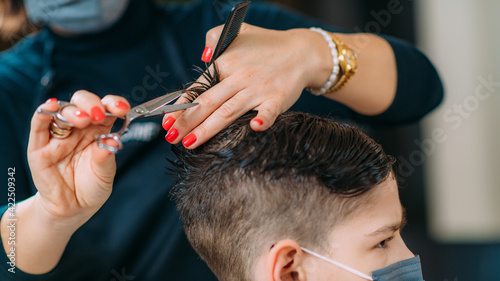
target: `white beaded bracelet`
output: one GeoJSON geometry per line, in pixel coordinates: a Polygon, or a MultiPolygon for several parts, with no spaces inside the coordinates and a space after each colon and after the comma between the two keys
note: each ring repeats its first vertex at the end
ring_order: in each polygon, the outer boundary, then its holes
{"type": "Polygon", "coordinates": [[[332,56],[333,58],[333,66],[332,73],[328,81],[321,88],[317,89],[309,89],[310,92],[315,95],[322,95],[329,89],[330,89],[337,78],[337,76],[340,70],[338,54],[337,49],[337,47],[330,35],[324,30],[320,28],[315,27],[311,27],[310,30],[318,33],[322,35],[323,37],[327,42],[329,47],[330,47],[332,56]]]}

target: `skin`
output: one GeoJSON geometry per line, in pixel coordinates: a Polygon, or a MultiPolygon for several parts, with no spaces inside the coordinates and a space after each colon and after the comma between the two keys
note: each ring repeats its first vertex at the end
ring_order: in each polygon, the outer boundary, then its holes
{"type": "MultiPolygon", "coordinates": [[[[97,95],[84,91],[77,91],[70,101],[77,107],[68,107],[62,113],[76,127],[70,137],[62,140],[51,138],[49,131],[51,116],[35,113],[32,120],[28,153],[28,159],[34,183],[39,193],[17,205],[16,254],[17,267],[22,271],[33,274],[47,273],[57,265],[72,234],[91,217],[105,202],[111,193],[116,167],[114,156],[105,150],[99,149],[93,140],[94,135],[109,132],[115,119],[110,117],[97,121],[90,116],[75,116],[77,110],[88,113],[96,106],[103,112],[109,112],[119,117],[125,115],[131,107],[123,97],[107,96],[101,100],[97,95]],[[115,106],[118,100],[127,104],[126,109],[115,106]]],[[[277,116],[293,105],[305,87],[320,87],[328,80],[333,64],[329,48],[321,35],[306,29],[296,29],[285,31],[268,30],[244,24],[240,35],[217,61],[223,81],[195,100],[201,105],[188,110],[171,114],[176,121],[172,129],[177,129],[180,135],[171,143],[177,143],[189,134],[194,134],[197,140],[188,148],[195,148],[210,138],[231,122],[251,109],[258,110],[258,116],[250,122],[251,127],[257,131],[265,130],[271,126],[277,116]]],[[[363,114],[373,115],[383,112],[393,102],[396,86],[396,65],[392,49],[384,39],[374,35],[337,35],[358,53],[359,71],[343,90],[325,97],[336,100],[363,114]],[[370,39],[368,45],[357,47],[357,38],[366,38],[370,39]]],[[[214,49],[221,30],[220,26],[207,33],[207,45],[214,49]]],[[[2,219],[0,227],[4,249],[9,253],[7,219],[2,219]]],[[[44,110],[56,111],[58,107],[56,102],[41,105],[44,110]]],[[[182,99],[177,102],[186,102],[182,99]]]]}
{"type": "MultiPolygon", "coordinates": [[[[386,267],[399,261],[415,257],[403,241],[400,234],[401,227],[404,226],[404,213],[399,198],[397,183],[394,178],[390,177],[373,190],[370,199],[361,210],[342,223],[333,228],[328,238],[330,247],[327,251],[318,253],[364,273],[368,275],[373,271],[386,267]]],[[[309,254],[303,251],[298,243],[291,239],[285,239],[278,242],[270,249],[263,249],[263,253],[256,262],[255,276],[254,280],[282,281],[289,280],[299,281],[306,280],[328,281],[335,280],[356,281],[365,279],[309,254]]]]}
{"type": "MultiPolygon", "coordinates": [[[[171,143],[178,143],[187,136],[194,135],[197,140],[187,148],[193,149],[212,137],[229,124],[250,110],[255,110],[259,113],[250,123],[251,128],[257,131],[263,131],[270,127],[277,116],[290,108],[299,98],[304,88],[321,88],[330,77],[333,66],[331,51],[323,37],[318,33],[305,29],[295,29],[280,31],[266,29],[244,24],[239,35],[222,55],[216,60],[222,81],[194,101],[201,105],[183,111],[169,114],[164,117],[163,123],[171,116],[176,121],[169,131],[177,130],[178,136],[171,143]]],[[[325,97],[339,102],[362,114],[369,115],[376,115],[384,112],[394,101],[397,83],[397,72],[394,54],[390,44],[379,36],[368,34],[335,34],[358,54],[358,70],[345,87],[336,92],[324,95],[325,97]],[[360,44],[361,40],[366,43],[360,44]]],[[[207,32],[206,45],[214,50],[223,27],[219,26],[207,32]]],[[[186,99],[182,98],[176,103],[185,103],[186,99]]]]}
{"type": "MultiPolygon", "coordinates": [[[[75,125],[75,129],[69,137],[63,140],[52,138],[49,132],[51,116],[37,113],[33,114],[28,149],[28,159],[34,182],[38,192],[32,197],[16,205],[16,215],[18,219],[16,233],[16,266],[27,273],[36,274],[46,273],[56,266],[72,234],[98,211],[111,194],[116,167],[114,155],[106,150],[100,149],[94,141],[94,135],[109,132],[116,118],[109,117],[98,121],[93,120],[91,115],[79,117],[75,114],[77,111],[89,113],[95,105],[103,112],[110,112],[117,116],[125,116],[130,107],[124,97],[106,96],[102,100],[97,96],[86,91],[77,91],[70,100],[76,107],[65,107],[63,114],[69,122],[75,125]],[[125,103],[127,108],[117,108],[117,100],[125,103]]],[[[2,240],[5,250],[8,251],[7,219],[2,219],[1,224],[2,240]]],[[[57,111],[58,105],[55,100],[40,106],[40,108],[49,111],[57,111]]],[[[6,212],[3,217],[10,213],[6,212]]]]}

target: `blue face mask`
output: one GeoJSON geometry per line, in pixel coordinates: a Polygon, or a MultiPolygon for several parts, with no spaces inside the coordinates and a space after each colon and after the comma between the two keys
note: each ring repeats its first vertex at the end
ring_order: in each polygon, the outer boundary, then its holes
{"type": "Polygon", "coordinates": [[[359,271],[340,263],[318,254],[305,248],[300,248],[308,253],[325,261],[335,265],[343,269],[363,278],[367,280],[380,281],[424,281],[422,274],[420,260],[419,255],[412,258],[398,262],[394,264],[379,270],[373,271],[371,276],[365,274],[359,271]]]}
{"type": "Polygon", "coordinates": [[[34,23],[41,24],[47,24],[67,33],[75,34],[99,32],[109,27],[119,19],[127,7],[130,0],[24,0],[25,5],[28,18],[34,23]]]}

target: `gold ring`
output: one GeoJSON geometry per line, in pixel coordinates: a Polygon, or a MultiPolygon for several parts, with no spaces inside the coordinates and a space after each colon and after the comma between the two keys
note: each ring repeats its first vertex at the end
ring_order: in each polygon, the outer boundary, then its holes
{"type": "Polygon", "coordinates": [[[57,117],[53,118],[49,130],[52,136],[59,139],[63,139],[68,137],[72,132],[74,127],[73,126],[63,125],[59,124],[58,121],[57,117]]]}

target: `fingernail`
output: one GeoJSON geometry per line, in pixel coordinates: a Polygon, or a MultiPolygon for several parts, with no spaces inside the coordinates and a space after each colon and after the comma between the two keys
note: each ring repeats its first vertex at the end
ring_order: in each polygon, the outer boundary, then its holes
{"type": "Polygon", "coordinates": [[[105,114],[103,112],[98,106],[94,106],[91,110],[91,114],[94,120],[97,121],[101,120],[105,118],[105,114]]]}
{"type": "Polygon", "coordinates": [[[185,147],[189,147],[190,146],[196,142],[197,138],[195,134],[191,134],[184,138],[184,140],[182,142],[185,147]]]}
{"type": "Polygon", "coordinates": [[[162,127],[167,131],[169,131],[171,127],[172,127],[175,122],[175,119],[171,116],[169,116],[163,124],[162,127]]]}
{"type": "Polygon", "coordinates": [[[75,110],[75,115],[80,118],[88,117],[90,115],[84,111],[78,110],[76,112],[75,110]]]}
{"type": "Polygon", "coordinates": [[[121,101],[117,101],[115,104],[116,107],[120,109],[128,109],[129,107],[125,102],[121,101]]]}
{"type": "Polygon", "coordinates": [[[173,128],[175,129],[173,129],[167,134],[165,138],[166,140],[167,141],[171,143],[172,142],[177,138],[179,134],[177,130],[177,129],[173,128]]]}
{"type": "Polygon", "coordinates": [[[264,122],[260,119],[256,118],[252,119],[260,125],[263,125],[264,122]]]}
{"type": "Polygon", "coordinates": [[[207,46],[204,50],[202,56],[201,60],[204,62],[210,62],[212,56],[212,52],[213,52],[211,48],[207,46]]]}
{"type": "Polygon", "coordinates": [[[50,98],[45,102],[46,104],[57,101],[57,99],[55,98],[50,98]]]}

